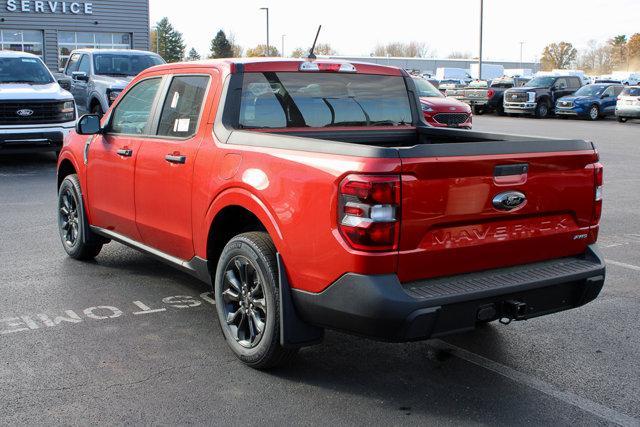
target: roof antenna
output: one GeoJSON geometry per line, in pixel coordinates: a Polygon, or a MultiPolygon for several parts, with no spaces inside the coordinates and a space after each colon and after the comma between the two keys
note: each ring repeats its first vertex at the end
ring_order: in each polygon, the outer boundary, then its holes
{"type": "Polygon", "coordinates": [[[313,44],[309,52],[309,54],[307,57],[307,59],[311,60],[315,60],[316,58],[316,54],[315,56],[314,51],[319,34],[321,29],[321,25],[319,25],[313,44]]]}

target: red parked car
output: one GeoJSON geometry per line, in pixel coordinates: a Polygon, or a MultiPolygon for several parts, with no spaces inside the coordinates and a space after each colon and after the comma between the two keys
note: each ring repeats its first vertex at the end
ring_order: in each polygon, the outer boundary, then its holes
{"type": "Polygon", "coordinates": [[[421,106],[425,120],[431,125],[437,127],[448,127],[468,129],[472,129],[472,112],[469,105],[461,101],[451,98],[445,96],[427,80],[422,78],[414,78],[415,85],[419,95],[421,106]]]}
{"type": "Polygon", "coordinates": [[[427,80],[419,77],[414,77],[414,81],[420,98],[420,104],[425,119],[431,126],[440,127],[449,127],[467,129],[473,128],[473,114],[471,114],[471,107],[463,102],[452,98],[448,98],[427,80]]]}
{"type": "Polygon", "coordinates": [[[605,263],[595,247],[601,208],[602,167],[592,143],[578,140],[552,140],[433,128],[424,122],[414,81],[404,70],[377,65],[324,60],[283,60],[256,58],[160,65],[143,71],[129,84],[100,121],[96,115],[84,115],[63,146],[58,165],[58,225],[63,247],[73,259],[93,259],[110,240],[126,244],[211,284],[221,330],[232,351],[247,365],[264,369],[287,362],[299,347],[319,342],[325,327],[388,341],[412,341],[467,330],[496,319],[522,320],[580,306],[596,298],[604,283],[605,263]]]}

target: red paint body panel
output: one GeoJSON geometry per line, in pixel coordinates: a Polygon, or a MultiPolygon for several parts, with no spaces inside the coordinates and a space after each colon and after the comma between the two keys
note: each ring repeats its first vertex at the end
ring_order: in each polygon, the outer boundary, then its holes
{"type": "MultiPolygon", "coordinates": [[[[90,146],[88,167],[81,162],[87,136],[72,134],[62,150],[60,161],[73,160],[83,188],[90,224],[111,229],[176,257],[187,260],[194,256],[206,258],[209,232],[217,214],[227,206],[240,206],[250,211],[261,221],[284,260],[291,285],[295,288],[318,293],[348,272],[372,275],[397,273],[402,282],[576,254],[584,250],[589,240],[572,240],[571,236],[587,230],[591,239],[598,231],[592,222],[594,183],[593,164],[598,156],[594,151],[583,152],[429,158],[378,158],[328,154],[289,149],[234,145],[218,140],[213,129],[225,77],[239,69],[232,60],[208,63],[169,64],[151,68],[140,75],[129,86],[150,75],[201,73],[211,73],[212,81],[197,134],[190,140],[180,141],[157,138],[106,137],[96,136],[90,146]],[[337,224],[338,185],[345,176],[353,173],[401,175],[400,250],[390,252],[364,252],[351,249],[341,236],[337,224]],[[518,211],[502,212],[492,208],[492,199],[497,193],[510,190],[523,191],[529,200],[518,211]],[[495,165],[528,163],[530,167],[526,176],[493,179],[495,165]],[[188,156],[184,166],[166,163],[163,156],[175,152],[188,156]],[[121,160],[113,151],[126,146],[134,150],[134,157],[121,160]]],[[[241,61],[245,71],[296,71],[301,61],[241,61]]],[[[401,75],[401,70],[384,66],[355,64],[358,72],[401,75]]]]}

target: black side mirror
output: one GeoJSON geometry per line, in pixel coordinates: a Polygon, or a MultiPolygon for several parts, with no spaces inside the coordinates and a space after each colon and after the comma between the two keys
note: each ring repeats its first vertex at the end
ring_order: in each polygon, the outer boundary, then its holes
{"type": "Polygon", "coordinates": [[[83,116],[76,122],[76,132],[81,135],[91,135],[98,134],[102,132],[100,125],[100,119],[98,115],[88,114],[83,116]]]}
{"type": "Polygon", "coordinates": [[[76,80],[81,81],[88,82],[89,78],[87,74],[85,72],[81,72],[77,71],[78,72],[73,72],[72,75],[73,79],[76,80]]]}
{"type": "Polygon", "coordinates": [[[58,83],[62,89],[69,91],[71,90],[71,79],[70,79],[66,77],[62,77],[57,80],[58,83]]]}
{"type": "Polygon", "coordinates": [[[605,93],[605,95],[604,93],[601,97],[602,99],[607,98],[611,97],[610,96],[610,95],[605,93]]]}

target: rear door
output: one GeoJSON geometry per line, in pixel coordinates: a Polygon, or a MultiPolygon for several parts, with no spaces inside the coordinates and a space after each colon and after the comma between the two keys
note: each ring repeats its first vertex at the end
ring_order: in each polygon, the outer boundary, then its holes
{"type": "Polygon", "coordinates": [[[441,144],[451,147],[450,152],[438,146],[430,157],[411,157],[402,159],[403,168],[401,237],[398,275],[402,281],[408,281],[508,266],[583,253],[588,242],[593,210],[594,190],[594,172],[593,165],[597,158],[589,143],[573,141],[532,141],[530,147],[538,145],[537,152],[506,154],[482,154],[482,152],[507,153],[518,148],[519,142],[504,142],[453,144],[441,144]],[[516,205],[513,209],[504,206],[503,202],[516,205]]]}
{"type": "Polygon", "coordinates": [[[162,78],[152,77],[141,81],[127,91],[112,112],[104,134],[95,136],[90,143],[87,156],[87,194],[92,224],[107,229],[136,240],[141,239],[135,222],[134,189],[134,170],[141,142],[150,135],[150,120],[158,96],[162,78]]]}
{"type": "Polygon", "coordinates": [[[203,138],[203,132],[199,132],[199,126],[212,79],[211,71],[207,69],[207,74],[189,74],[172,76],[167,79],[160,108],[154,122],[155,136],[144,141],[138,156],[135,173],[135,193],[136,221],[143,243],[186,261],[194,256],[192,224],[192,183],[194,166],[198,149],[203,138]]]}

